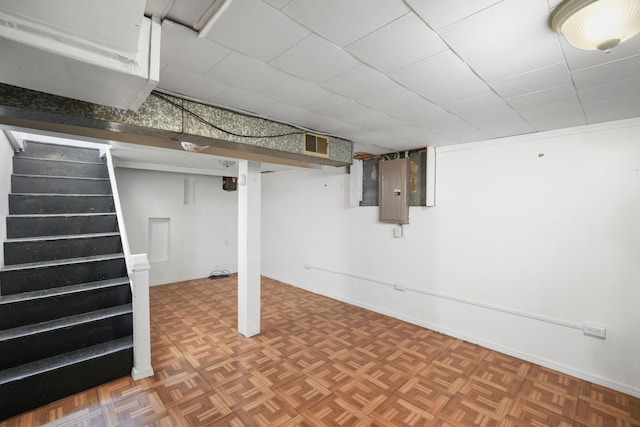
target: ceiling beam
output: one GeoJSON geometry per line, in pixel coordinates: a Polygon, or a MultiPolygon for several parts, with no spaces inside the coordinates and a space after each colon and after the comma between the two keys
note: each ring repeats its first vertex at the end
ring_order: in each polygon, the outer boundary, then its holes
{"type": "Polygon", "coordinates": [[[305,154],[303,148],[304,131],[296,127],[211,106],[170,95],[153,92],[136,112],[94,104],[8,85],[0,84],[0,124],[87,137],[182,150],[181,141],[190,142],[204,147],[202,153],[248,160],[303,167],[315,164],[335,166],[351,165],[352,153],[352,141],[329,136],[329,158],[324,158],[305,154]]]}

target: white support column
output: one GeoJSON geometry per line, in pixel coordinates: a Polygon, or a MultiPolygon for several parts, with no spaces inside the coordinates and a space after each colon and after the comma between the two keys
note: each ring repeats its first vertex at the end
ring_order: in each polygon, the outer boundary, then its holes
{"type": "Polygon", "coordinates": [[[239,164],[238,185],[238,332],[246,337],[250,337],[260,333],[260,306],[261,298],[260,294],[261,254],[261,167],[259,162],[241,160],[239,164]]]}
{"type": "Polygon", "coordinates": [[[147,254],[137,254],[131,256],[132,275],[130,273],[130,279],[132,284],[133,304],[133,330],[134,352],[134,362],[131,375],[136,380],[155,375],[151,363],[150,320],[149,293],[149,273],[150,265],[148,259],[147,254]]]}

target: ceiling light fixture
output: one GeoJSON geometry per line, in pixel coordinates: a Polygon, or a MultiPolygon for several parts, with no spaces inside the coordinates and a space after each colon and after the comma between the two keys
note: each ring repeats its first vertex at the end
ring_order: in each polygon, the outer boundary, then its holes
{"type": "Polygon", "coordinates": [[[182,141],[181,144],[182,148],[186,151],[194,153],[197,153],[202,151],[209,147],[210,146],[204,145],[199,145],[184,141],[182,141]]]}
{"type": "Polygon", "coordinates": [[[552,12],[550,23],[553,30],[563,34],[569,43],[577,48],[585,50],[600,50],[605,51],[611,49],[640,32],[640,0],[566,0],[552,12]]]}

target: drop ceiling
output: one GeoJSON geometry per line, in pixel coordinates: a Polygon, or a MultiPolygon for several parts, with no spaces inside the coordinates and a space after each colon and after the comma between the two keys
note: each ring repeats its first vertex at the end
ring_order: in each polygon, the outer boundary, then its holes
{"type": "Polygon", "coordinates": [[[251,112],[258,115],[351,139],[359,150],[378,152],[421,147],[427,145],[450,145],[640,116],[640,35],[608,52],[581,51],[571,46],[548,26],[549,13],[561,2],[553,0],[233,0],[204,39],[191,29],[214,1],[148,0],[146,13],[163,17],[160,79],[159,88],[209,102],[251,112]]]}
{"type": "MultiPolygon", "coordinates": [[[[629,118],[640,116],[640,35],[608,52],[579,51],[548,27],[548,18],[560,0],[232,0],[204,38],[197,35],[215,8],[221,5],[213,0],[147,0],[144,12],[147,17],[156,16],[161,20],[160,76],[158,89],[355,141],[355,150],[378,153],[422,147],[450,145],[629,118]]],[[[119,11],[108,12],[115,21],[119,11]]]]}

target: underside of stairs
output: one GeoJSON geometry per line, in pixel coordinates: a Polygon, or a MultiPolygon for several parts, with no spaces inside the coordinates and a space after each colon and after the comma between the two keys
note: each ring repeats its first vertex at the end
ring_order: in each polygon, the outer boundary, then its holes
{"type": "Polygon", "coordinates": [[[106,163],[97,149],[31,142],[25,142],[25,151],[15,154],[9,201],[9,215],[6,219],[7,239],[4,243],[4,266],[0,271],[0,420],[4,419],[123,376],[130,375],[133,362],[132,298],[106,163]]]}

